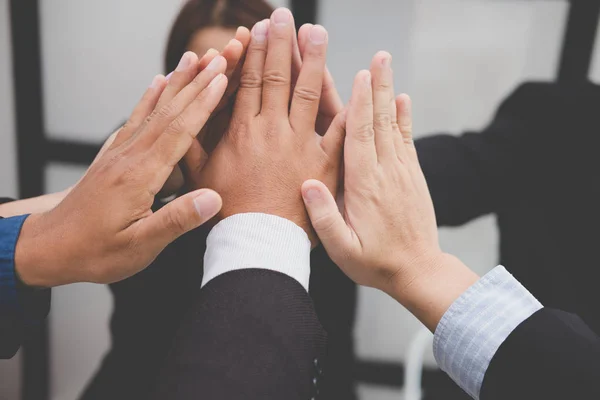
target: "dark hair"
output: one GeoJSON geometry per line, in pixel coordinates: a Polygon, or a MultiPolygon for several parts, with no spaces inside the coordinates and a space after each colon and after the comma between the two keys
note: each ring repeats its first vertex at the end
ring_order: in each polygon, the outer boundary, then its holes
{"type": "Polygon", "coordinates": [[[244,26],[250,29],[258,22],[264,19],[268,19],[274,10],[265,0],[190,0],[184,5],[175,21],[170,34],[165,55],[165,69],[167,73],[175,69],[181,57],[188,48],[191,40],[196,33],[203,28],[212,27],[236,28],[240,26],[244,26]]]}

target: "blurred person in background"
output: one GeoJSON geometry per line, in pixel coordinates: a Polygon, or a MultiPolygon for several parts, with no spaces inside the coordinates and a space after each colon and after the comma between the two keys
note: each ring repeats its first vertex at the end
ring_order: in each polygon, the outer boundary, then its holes
{"type": "MultiPolygon", "coordinates": [[[[167,354],[177,329],[201,284],[203,275],[203,259],[206,248],[206,239],[210,231],[209,223],[205,228],[190,232],[166,248],[149,268],[133,277],[110,286],[114,301],[114,309],[110,327],[112,344],[97,373],[81,396],[83,400],[114,398],[146,398],[167,354]]],[[[322,386],[323,395],[331,398],[356,399],[352,377],[354,361],[353,334],[356,287],[329,258],[321,245],[311,252],[310,294],[314,302],[318,317],[328,335],[327,377],[322,386]]],[[[189,50],[200,55],[210,51],[221,51],[234,37],[239,26],[250,28],[256,23],[270,17],[273,9],[265,0],[192,0],[185,4],[176,18],[168,40],[165,56],[165,73],[176,70],[182,54],[189,50]]],[[[231,115],[232,103],[215,119],[220,131],[225,130],[231,115]]],[[[209,151],[215,146],[220,138],[208,132],[202,145],[209,151]]],[[[183,174],[171,176],[171,181],[180,181],[175,187],[181,186],[189,173],[182,164],[183,174]]],[[[156,210],[164,205],[163,200],[155,204],[156,210]]]]}

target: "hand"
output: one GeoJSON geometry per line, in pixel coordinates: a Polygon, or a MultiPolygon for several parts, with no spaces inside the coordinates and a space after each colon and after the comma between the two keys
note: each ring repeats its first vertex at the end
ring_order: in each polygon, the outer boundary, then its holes
{"type": "MultiPolygon", "coordinates": [[[[207,153],[211,152],[218,141],[228,129],[232,106],[239,84],[239,78],[244,57],[250,38],[250,33],[246,27],[239,27],[235,36],[224,48],[220,55],[227,61],[227,69],[225,73],[229,83],[225,93],[219,104],[213,112],[197,137],[197,142],[193,142],[181,163],[176,167],[158,196],[166,197],[178,191],[184,186],[186,179],[192,179],[202,168],[207,158],[207,153]]],[[[167,88],[161,97],[159,105],[165,104],[186,85],[189,80],[205,69],[214,58],[219,55],[217,50],[211,49],[198,61],[195,54],[190,52],[189,58],[170,75],[167,88]]],[[[188,184],[190,188],[194,184],[188,184]]]]}
{"type": "Polygon", "coordinates": [[[197,180],[205,186],[217,190],[223,196],[224,204],[218,217],[225,218],[235,214],[253,212],[272,214],[291,220],[304,229],[315,243],[317,238],[313,233],[300,193],[300,188],[305,179],[314,178],[322,180],[332,192],[336,192],[344,130],[343,113],[334,121],[326,134],[322,138],[315,133],[315,123],[318,112],[326,59],[327,33],[323,27],[316,26],[311,29],[311,40],[306,46],[304,59],[293,94],[290,107],[292,58],[294,30],[293,18],[288,9],[277,9],[269,21],[263,21],[254,26],[251,40],[242,72],[240,86],[229,131],[215,149],[197,180]]]}
{"type": "Polygon", "coordinates": [[[457,288],[448,269],[468,271],[459,261],[440,251],[434,209],[424,176],[421,170],[412,138],[411,100],[406,95],[394,96],[391,56],[383,51],[374,57],[370,71],[361,71],[356,77],[349,107],[344,152],[344,208],[342,216],[328,188],[319,181],[309,180],[303,184],[302,192],[313,226],[331,258],[357,283],[383,290],[397,299],[431,327],[435,326],[449,305],[469,286],[478,279],[474,274],[461,275],[467,287],[457,288]],[[446,282],[433,283],[433,277],[447,277],[446,282]],[[438,294],[432,294],[432,290],[446,284],[445,288],[438,294]],[[431,303],[438,305],[431,311],[431,303]]]}
{"type": "Polygon", "coordinates": [[[133,112],[128,122],[119,132],[110,146],[90,168],[85,176],[56,208],[46,213],[31,215],[25,222],[16,248],[15,265],[17,273],[26,285],[48,287],[77,282],[111,283],[128,277],[144,269],[171,242],[184,233],[197,227],[216,214],[221,206],[221,199],[217,193],[204,189],[193,192],[181,197],[154,213],[151,208],[155,197],[179,161],[186,152],[222,97],[227,85],[225,58],[219,56],[196,77],[189,76],[186,84],[170,95],[171,101],[161,102],[161,96],[165,96],[167,83],[163,76],[157,76],[133,112]]]}

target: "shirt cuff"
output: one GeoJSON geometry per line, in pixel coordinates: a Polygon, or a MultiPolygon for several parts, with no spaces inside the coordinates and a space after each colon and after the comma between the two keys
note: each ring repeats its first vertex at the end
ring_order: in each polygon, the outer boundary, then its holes
{"type": "Polygon", "coordinates": [[[245,213],[231,216],[218,223],[211,231],[207,239],[207,247],[204,259],[204,274],[202,286],[206,285],[209,281],[224,273],[236,270],[257,268],[271,270],[285,274],[295,279],[308,291],[310,274],[310,258],[311,244],[305,231],[294,223],[286,219],[272,215],[257,213],[245,213]]]}
{"type": "Polygon", "coordinates": [[[24,215],[5,219],[0,218],[0,314],[8,318],[15,318],[27,325],[35,325],[43,321],[49,312],[50,304],[50,289],[37,289],[26,286],[19,279],[15,270],[15,251],[17,243],[23,224],[29,215],[24,215]]]}
{"type": "Polygon", "coordinates": [[[434,355],[439,366],[445,372],[464,390],[474,398],[478,399],[484,377],[491,360],[500,346],[508,337],[516,327],[542,307],[541,303],[502,266],[498,266],[473,285],[455,301],[443,316],[435,331],[433,347],[434,355]]]}

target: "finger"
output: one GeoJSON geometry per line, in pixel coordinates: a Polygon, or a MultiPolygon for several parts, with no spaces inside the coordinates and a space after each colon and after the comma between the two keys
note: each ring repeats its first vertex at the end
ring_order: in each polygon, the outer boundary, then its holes
{"type": "MultiPolygon", "coordinates": [[[[323,86],[321,90],[321,99],[319,107],[319,111],[316,123],[316,132],[320,135],[324,135],[329,128],[333,120],[344,108],[344,104],[338,92],[332,74],[326,66],[325,69],[325,73],[323,82],[323,86]]],[[[305,24],[300,29],[298,36],[298,42],[301,55],[304,54],[308,40],[310,28],[314,25],[310,24],[305,24]]]]}
{"type": "Polygon", "coordinates": [[[147,246],[149,253],[156,254],[160,253],[166,246],[182,235],[198,227],[208,221],[218,213],[222,206],[222,198],[215,192],[208,189],[203,189],[189,193],[174,200],[150,216],[137,222],[132,228],[137,229],[136,234],[136,241],[147,246]]]}
{"type": "Polygon", "coordinates": [[[354,81],[351,99],[348,108],[345,146],[344,150],[345,154],[345,167],[346,173],[361,173],[365,171],[373,169],[377,164],[377,156],[374,139],[373,118],[373,102],[371,80],[371,75],[369,71],[363,70],[358,73],[354,81]]]}
{"type": "Polygon", "coordinates": [[[236,100],[234,117],[238,117],[241,113],[245,116],[255,116],[260,113],[262,100],[262,83],[270,26],[270,20],[264,20],[257,23],[252,30],[252,35],[240,76],[240,85],[236,100]]]}
{"type": "Polygon", "coordinates": [[[319,113],[316,124],[316,132],[322,135],[329,129],[329,127],[336,115],[340,113],[344,107],[343,102],[338,92],[333,78],[328,68],[326,66],[321,95],[321,99],[319,109],[319,113]]]}
{"type": "Polygon", "coordinates": [[[397,120],[398,130],[395,136],[395,145],[398,155],[405,154],[406,150],[415,150],[413,138],[412,106],[412,102],[410,98],[407,94],[402,94],[396,97],[397,120]]]}
{"type": "Polygon", "coordinates": [[[215,57],[219,55],[219,51],[211,47],[199,61],[198,64],[200,72],[201,71],[205,69],[208,65],[215,57]]]}
{"type": "Polygon", "coordinates": [[[239,27],[236,33],[235,39],[241,46],[239,49],[239,53],[228,54],[228,52],[224,51],[224,56],[228,62],[228,66],[231,66],[231,71],[229,74],[229,67],[226,75],[228,79],[229,83],[225,96],[228,100],[238,90],[241,73],[241,71],[250,40],[250,31],[244,27],[239,27]]]}
{"type": "Polygon", "coordinates": [[[311,29],[303,57],[301,70],[294,90],[290,114],[290,123],[296,132],[304,132],[308,135],[313,135],[315,130],[315,126],[318,113],[325,72],[328,35],[326,29],[319,25],[315,25],[311,29]]]}
{"type": "Polygon", "coordinates": [[[341,158],[346,132],[347,110],[344,109],[335,117],[323,139],[321,145],[326,154],[330,157],[331,160],[340,160],[341,158]]]}
{"type": "Polygon", "coordinates": [[[293,46],[292,72],[292,81],[291,90],[293,94],[298,78],[302,65],[302,54],[304,50],[300,44],[302,36],[306,36],[313,25],[308,23],[300,28],[298,32],[298,36],[294,35],[293,46]]]}
{"type": "MultiPolygon", "coordinates": [[[[199,99],[205,98],[208,93],[217,94],[210,91],[205,91],[208,85],[218,76],[222,76],[226,68],[226,64],[225,60],[222,56],[218,56],[184,88],[176,95],[174,99],[160,108],[155,109],[138,140],[138,145],[152,147],[160,137],[174,133],[187,133],[187,129],[194,124],[185,125],[191,121],[184,121],[181,114],[192,104],[197,104],[199,99]]],[[[199,130],[193,133],[194,138],[198,133],[199,130]]],[[[223,93],[219,93],[219,102],[223,93]]]]}
{"type": "Polygon", "coordinates": [[[198,64],[198,56],[190,50],[183,55],[176,69],[167,77],[168,83],[159,100],[157,106],[159,109],[163,107],[167,104],[184,88],[196,77],[200,70],[198,64]]]}
{"type": "Polygon", "coordinates": [[[370,68],[372,77],[373,95],[373,111],[376,148],[379,159],[392,159],[396,160],[396,154],[393,135],[393,130],[392,123],[396,121],[395,103],[394,100],[393,76],[391,68],[391,55],[386,52],[378,52],[373,59],[370,68]]]}
{"type": "Polygon", "coordinates": [[[272,13],[270,26],[267,55],[265,62],[263,76],[262,105],[261,112],[272,112],[281,115],[288,115],[290,96],[291,73],[293,42],[293,35],[295,35],[294,21],[291,12],[285,8],[279,8],[272,13]]]}
{"type": "Polygon", "coordinates": [[[340,213],[337,205],[333,196],[329,190],[322,182],[315,180],[307,180],[302,186],[302,196],[313,227],[318,236],[332,260],[338,264],[345,261],[345,255],[349,250],[353,248],[353,235],[340,213]]]}
{"type": "Polygon", "coordinates": [[[138,130],[155,108],[158,102],[160,97],[164,90],[167,83],[166,78],[162,75],[157,75],[154,78],[150,86],[134,109],[130,117],[123,127],[109,138],[98,155],[97,158],[108,148],[116,148],[131,138],[138,130]]]}
{"type": "Polygon", "coordinates": [[[183,157],[190,147],[196,140],[197,135],[207,121],[224,94],[227,84],[227,79],[224,74],[219,74],[189,105],[169,126],[159,138],[154,145],[153,150],[153,157],[160,162],[165,168],[155,174],[156,179],[156,183],[162,186],[174,167],[183,157]]]}

